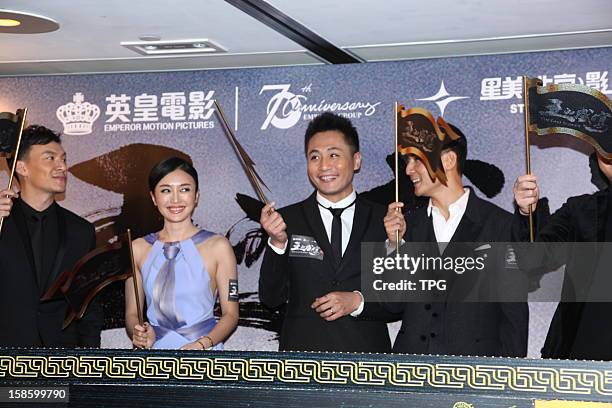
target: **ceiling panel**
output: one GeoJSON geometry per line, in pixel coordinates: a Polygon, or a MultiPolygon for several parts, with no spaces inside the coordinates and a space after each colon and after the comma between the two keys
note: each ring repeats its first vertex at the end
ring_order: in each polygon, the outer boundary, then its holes
{"type": "Polygon", "coordinates": [[[146,57],[123,59],[113,59],[99,60],[95,59],[85,60],[24,61],[18,62],[0,63],[0,76],[17,76],[63,74],[96,73],[131,72],[143,72],[214,69],[244,68],[278,66],[307,65],[320,65],[324,63],[307,52],[279,52],[277,53],[262,53],[193,57],[172,57],[156,58],[146,57]]]}
{"type": "Polygon", "coordinates": [[[139,36],[149,34],[159,35],[162,40],[169,40],[206,38],[214,40],[232,53],[268,52],[275,51],[303,51],[303,48],[222,0],[209,0],[205,1],[189,0],[164,1],[154,0],[83,0],[76,2],[72,0],[2,0],[2,8],[26,11],[44,15],[60,22],[60,30],[51,33],[26,35],[1,34],[0,61],[10,61],[64,59],[114,58],[136,56],[136,53],[121,46],[121,41],[137,41],[139,36]]]}
{"type": "MultiPolygon", "coordinates": [[[[584,0],[580,2],[565,0],[443,0],[424,2],[397,0],[372,1],[368,0],[353,0],[349,2],[320,0],[299,1],[287,0],[267,0],[274,6],[340,47],[372,46],[380,44],[474,39],[608,29],[612,29],[612,0],[584,0]]],[[[608,36],[608,45],[612,45],[612,35],[608,36]]]]}
{"type": "Polygon", "coordinates": [[[396,44],[350,47],[346,49],[366,61],[376,61],[429,58],[459,56],[507,53],[511,53],[531,51],[543,51],[610,46],[612,42],[612,30],[604,30],[597,32],[552,35],[532,37],[520,36],[501,39],[487,39],[456,41],[443,41],[436,43],[396,43],[396,44]]]}
{"type": "MultiPolygon", "coordinates": [[[[148,71],[318,64],[322,61],[296,43],[223,0],[79,0],[2,0],[0,7],[44,15],[60,22],[60,30],[51,33],[22,35],[0,34],[0,75],[58,74],[63,73],[148,71]],[[141,56],[121,46],[121,41],[136,41],[140,35],[158,35],[163,40],[208,38],[228,49],[229,53],[213,56],[158,58],[141,56]]],[[[268,0],[268,3],[333,44],[369,61],[574,48],[612,46],[612,0],[584,0],[580,2],[565,0],[441,0],[433,2],[415,2],[403,0],[362,0],[340,1],[318,0],[268,0]]]]}

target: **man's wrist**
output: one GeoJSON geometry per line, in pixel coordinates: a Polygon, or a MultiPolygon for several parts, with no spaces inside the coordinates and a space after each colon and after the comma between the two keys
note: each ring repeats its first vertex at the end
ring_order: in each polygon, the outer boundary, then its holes
{"type": "Polygon", "coordinates": [[[354,317],[358,317],[363,311],[364,307],[364,300],[363,296],[360,291],[356,290],[352,292],[355,293],[359,296],[359,304],[356,309],[351,312],[350,316],[354,317]]]}
{"type": "Polygon", "coordinates": [[[283,250],[286,249],[287,241],[282,242],[271,239],[269,243],[279,249],[283,250]]]}
{"type": "Polygon", "coordinates": [[[279,255],[283,255],[285,253],[287,246],[288,241],[285,242],[284,245],[280,245],[280,247],[277,247],[277,246],[273,244],[273,242],[271,238],[268,238],[268,245],[275,253],[279,255]]]}

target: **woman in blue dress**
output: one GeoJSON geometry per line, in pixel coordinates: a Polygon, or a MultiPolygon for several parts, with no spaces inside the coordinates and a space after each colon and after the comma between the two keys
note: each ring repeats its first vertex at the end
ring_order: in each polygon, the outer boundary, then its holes
{"type": "Polygon", "coordinates": [[[143,348],[176,349],[223,349],[223,343],[236,328],[239,316],[236,260],[231,245],[225,237],[197,228],[192,221],[192,215],[199,199],[198,175],[192,165],[182,159],[174,157],[159,162],[149,173],[149,186],[153,202],[164,219],[164,225],[161,231],[137,239],[132,242],[140,298],[147,301],[146,323],[139,325],[133,279],[126,280],[126,329],[135,347],[143,348]],[[221,317],[217,320],[213,314],[217,296],[221,307],[221,317]]]}

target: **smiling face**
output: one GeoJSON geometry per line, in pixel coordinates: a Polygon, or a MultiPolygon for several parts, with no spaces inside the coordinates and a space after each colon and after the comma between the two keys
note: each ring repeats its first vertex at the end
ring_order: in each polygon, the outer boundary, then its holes
{"type": "Polygon", "coordinates": [[[336,202],[348,196],[353,190],[352,183],[354,172],[360,169],[361,161],[361,156],[359,152],[354,153],[341,132],[333,130],[316,133],[309,141],[307,148],[307,168],[308,176],[312,184],[322,196],[332,202],[336,202]]]}
{"type": "Polygon", "coordinates": [[[434,180],[430,176],[426,166],[419,158],[413,155],[404,156],[406,163],[406,174],[410,179],[414,186],[415,195],[422,197],[439,198],[440,195],[448,193],[453,186],[462,189],[461,175],[458,170],[458,158],[457,153],[452,150],[446,150],[441,153],[440,160],[442,168],[447,178],[446,185],[441,182],[439,177],[434,180]]]}
{"type": "Polygon", "coordinates": [[[433,182],[424,163],[415,156],[410,154],[407,158],[406,173],[410,179],[414,186],[414,192],[416,196],[426,196],[430,197],[434,188],[435,188],[437,181],[433,182]]]}
{"type": "MultiPolygon", "coordinates": [[[[414,186],[414,192],[416,196],[423,197],[433,197],[438,193],[442,192],[446,187],[438,178],[434,181],[429,174],[425,165],[420,159],[413,155],[409,155],[406,159],[406,174],[410,179],[414,186]]],[[[446,170],[448,158],[447,156],[448,152],[444,152],[441,157],[442,167],[448,176],[449,173],[446,170]]]]}
{"type": "Polygon", "coordinates": [[[49,194],[65,193],[66,188],[67,176],[66,153],[60,144],[56,142],[52,142],[44,145],[32,145],[22,159],[17,161],[17,171],[20,177],[20,182],[24,188],[32,192],[39,192],[49,194]]]}
{"type": "Polygon", "coordinates": [[[187,220],[191,223],[191,218],[199,199],[199,192],[197,192],[195,181],[192,176],[182,170],[178,169],[169,173],[160,180],[151,194],[154,203],[166,222],[180,223],[187,220]]]}

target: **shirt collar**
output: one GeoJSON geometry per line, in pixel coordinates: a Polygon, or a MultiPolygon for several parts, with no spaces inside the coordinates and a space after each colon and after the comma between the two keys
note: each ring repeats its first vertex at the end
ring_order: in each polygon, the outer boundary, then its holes
{"type": "Polygon", "coordinates": [[[325,198],[317,191],[316,198],[319,204],[324,207],[329,208],[342,208],[346,207],[351,204],[356,200],[357,195],[354,189],[348,196],[341,200],[335,203],[330,201],[325,198]]]}
{"type": "Polygon", "coordinates": [[[20,201],[22,210],[25,215],[30,218],[33,217],[48,216],[53,213],[53,212],[55,208],[55,202],[51,202],[53,203],[43,211],[39,211],[33,208],[29,205],[22,199],[20,201]]]}
{"type": "MultiPolygon", "coordinates": [[[[453,214],[458,211],[465,212],[467,206],[470,190],[470,189],[464,187],[464,194],[460,197],[454,202],[449,205],[449,214],[453,214]]],[[[431,216],[431,213],[434,207],[439,211],[439,209],[432,204],[432,199],[430,198],[428,203],[427,212],[428,216],[431,216]]]]}

